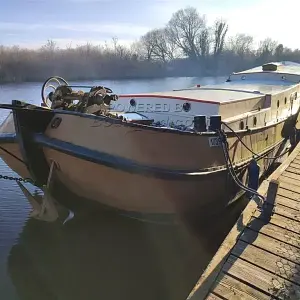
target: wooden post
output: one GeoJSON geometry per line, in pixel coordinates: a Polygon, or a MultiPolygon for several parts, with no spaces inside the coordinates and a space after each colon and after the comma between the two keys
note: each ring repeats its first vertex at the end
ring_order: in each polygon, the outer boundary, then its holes
{"type": "Polygon", "coordinates": [[[263,202],[262,210],[265,218],[266,216],[268,219],[273,215],[275,203],[276,198],[279,185],[279,181],[277,180],[272,179],[269,184],[266,199],[264,204],[263,202]]]}

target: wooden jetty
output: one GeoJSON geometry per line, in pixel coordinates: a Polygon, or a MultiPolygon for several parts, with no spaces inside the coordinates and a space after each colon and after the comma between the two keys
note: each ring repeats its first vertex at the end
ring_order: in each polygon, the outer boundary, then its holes
{"type": "Polygon", "coordinates": [[[190,294],[188,300],[202,300],[240,299],[245,300],[252,299],[300,299],[300,142],[290,155],[272,175],[262,183],[258,191],[261,194],[267,196],[263,210],[259,209],[257,198],[251,200],[226,238],[190,294]]]}

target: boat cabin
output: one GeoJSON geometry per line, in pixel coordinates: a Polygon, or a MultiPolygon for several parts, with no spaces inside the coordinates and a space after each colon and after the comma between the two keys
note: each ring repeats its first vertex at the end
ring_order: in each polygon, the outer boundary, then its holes
{"type": "Polygon", "coordinates": [[[190,88],[165,92],[139,94],[121,95],[117,101],[111,104],[111,110],[123,115],[125,119],[129,112],[132,118],[140,119],[147,118],[154,121],[157,126],[164,126],[187,130],[194,127],[194,117],[199,116],[205,116],[208,130],[211,116],[219,115],[223,121],[229,124],[236,130],[241,130],[266,126],[280,121],[297,112],[299,105],[299,98],[300,64],[288,62],[271,63],[245,71],[231,74],[225,83],[214,85],[198,86],[190,88]]]}

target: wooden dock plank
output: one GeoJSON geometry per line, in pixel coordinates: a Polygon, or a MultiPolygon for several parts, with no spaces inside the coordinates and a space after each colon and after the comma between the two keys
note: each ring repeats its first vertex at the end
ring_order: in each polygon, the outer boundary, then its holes
{"type": "Polygon", "coordinates": [[[300,175],[292,172],[290,172],[286,170],[286,172],[285,170],[282,174],[282,177],[287,177],[293,179],[293,183],[294,181],[296,185],[299,185],[300,175]]]}
{"type": "Polygon", "coordinates": [[[265,224],[262,220],[254,218],[253,218],[251,222],[249,223],[247,228],[251,229],[257,232],[259,232],[265,235],[267,235],[278,240],[289,244],[299,248],[300,250],[300,236],[296,233],[286,229],[269,223],[270,224],[265,224]]]}
{"type": "Polygon", "coordinates": [[[213,294],[209,294],[211,295],[207,295],[209,296],[205,299],[210,300],[224,300],[224,298],[220,298],[219,296],[213,294]]]}
{"type": "Polygon", "coordinates": [[[283,216],[294,220],[300,222],[300,211],[287,207],[289,206],[285,206],[278,204],[274,207],[274,213],[278,214],[283,216]]]}
{"type": "Polygon", "coordinates": [[[240,281],[230,276],[223,273],[222,272],[218,278],[217,277],[216,285],[212,290],[212,292],[218,295],[220,295],[226,299],[235,300],[252,300],[256,299],[269,300],[270,296],[248,285],[247,285],[240,281]]]}
{"type": "MultiPolygon", "coordinates": [[[[235,246],[231,253],[240,259],[244,259],[248,262],[253,264],[279,276],[294,283],[295,284],[300,283],[300,265],[279,256],[257,247],[240,240],[235,246]]],[[[300,291],[300,285],[299,287],[299,293],[300,291]]]]}
{"type": "Polygon", "coordinates": [[[288,172],[289,172],[300,175],[300,164],[299,167],[294,167],[290,166],[285,170],[288,172]]]}
{"type": "Polygon", "coordinates": [[[300,201],[296,200],[281,196],[282,195],[277,195],[276,202],[277,204],[285,206],[295,210],[300,211],[300,201]]]}
{"type": "Polygon", "coordinates": [[[280,186],[278,190],[278,195],[281,196],[297,201],[300,201],[300,193],[295,192],[288,190],[284,188],[282,183],[281,181],[280,186]]]}
{"type": "Polygon", "coordinates": [[[281,180],[280,183],[280,188],[278,189],[283,189],[287,191],[289,191],[294,194],[296,195],[300,195],[300,189],[293,189],[293,186],[288,183],[284,182],[286,181],[281,180]]]}
{"type": "MultiPolygon", "coordinates": [[[[240,240],[253,245],[260,248],[291,261],[295,263],[300,264],[300,248],[295,247],[290,243],[288,238],[283,234],[281,232],[281,236],[276,236],[277,239],[274,238],[259,232],[254,231],[248,228],[246,228],[244,232],[241,236],[240,240]]],[[[273,230],[272,235],[275,233],[273,230]]]]}
{"type": "MultiPolygon", "coordinates": [[[[296,221],[292,220],[281,215],[275,214],[274,214],[271,219],[269,223],[272,224],[276,225],[283,228],[287,229],[297,234],[299,234],[300,230],[300,223],[296,221]]],[[[261,218],[262,220],[264,219],[261,214],[261,212],[256,211],[253,216],[257,218],[261,218]]]]}
{"type": "Polygon", "coordinates": [[[282,182],[286,184],[284,185],[287,185],[289,190],[295,191],[299,193],[300,193],[300,189],[299,182],[296,180],[289,177],[283,176],[281,176],[280,179],[280,183],[282,182]]]}
{"type": "Polygon", "coordinates": [[[293,161],[293,163],[295,163],[300,164],[300,157],[298,156],[297,155],[293,161]]]}
{"type": "Polygon", "coordinates": [[[296,169],[300,168],[300,163],[298,163],[294,161],[290,164],[290,167],[296,168],[296,169]]]}
{"type": "Polygon", "coordinates": [[[235,257],[236,256],[230,256],[224,266],[223,271],[227,273],[236,278],[242,278],[243,282],[251,286],[255,287],[265,293],[283,300],[290,299],[299,299],[300,295],[300,286],[296,285],[289,281],[277,275],[265,270],[246,261],[235,257]],[[293,298],[293,295],[297,295],[299,298],[293,298]]]}

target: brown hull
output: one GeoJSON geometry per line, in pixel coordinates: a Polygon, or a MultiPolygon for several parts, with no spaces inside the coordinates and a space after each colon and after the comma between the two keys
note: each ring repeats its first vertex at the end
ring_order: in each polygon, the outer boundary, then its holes
{"type": "MultiPolygon", "coordinates": [[[[61,120],[60,124],[56,129],[49,125],[44,133],[47,137],[56,139],[93,150],[134,161],[141,164],[166,168],[173,170],[202,170],[217,167],[225,166],[223,154],[221,147],[211,147],[208,140],[218,136],[212,133],[208,134],[195,134],[187,132],[177,132],[173,130],[164,130],[157,128],[153,128],[137,126],[131,126],[122,122],[114,122],[113,120],[90,116],[79,116],[74,114],[56,113],[52,122],[57,118],[61,120]]],[[[271,126],[254,129],[250,132],[244,130],[239,133],[240,138],[255,152],[260,153],[266,149],[272,147],[282,140],[282,130],[285,122],[281,122],[271,126]]],[[[235,135],[229,132],[227,136],[232,159],[236,163],[246,160],[252,157],[252,153],[245,148],[237,139],[235,135]]]]}
{"type": "MultiPolygon", "coordinates": [[[[210,147],[208,138],[217,136],[212,134],[200,135],[175,132],[171,130],[166,131],[113,123],[108,120],[90,117],[80,117],[71,114],[57,113],[54,118],[61,118],[60,125],[56,128],[48,127],[45,132],[45,136],[51,139],[42,147],[49,166],[51,161],[55,161],[58,166],[57,174],[61,183],[77,195],[94,200],[108,206],[130,212],[147,213],[179,213],[192,211],[196,208],[206,214],[206,210],[224,208],[236,195],[239,190],[227,171],[221,147],[210,147]],[[59,142],[67,142],[71,149],[78,146],[88,150],[97,151],[99,156],[109,154],[111,163],[115,162],[115,166],[106,166],[100,162],[96,163],[81,157],[77,154],[66,151],[65,146],[60,146],[59,142]],[[155,174],[142,174],[137,170],[130,171],[122,169],[125,160],[133,165],[143,166],[184,173],[179,179],[165,177],[161,178],[155,174]],[[53,145],[52,138],[59,144],[53,145]],[[188,175],[189,171],[195,175],[188,175]]],[[[250,132],[240,132],[239,135],[244,142],[257,153],[263,153],[268,149],[270,157],[277,154],[278,146],[283,140],[282,133],[286,122],[281,122],[269,127],[256,129],[250,132]]],[[[244,173],[243,182],[247,179],[247,166],[251,159],[252,155],[233,134],[228,134],[228,141],[232,160],[241,165],[244,173]]],[[[261,166],[261,174],[265,172],[272,161],[263,159],[259,162],[261,166]]]]}
{"type": "MultiPolygon", "coordinates": [[[[202,218],[209,217],[212,213],[216,213],[225,208],[236,196],[239,190],[226,170],[209,173],[205,175],[191,177],[177,180],[173,179],[161,179],[150,176],[138,174],[133,174],[107,167],[68,155],[45,147],[44,152],[49,162],[54,160],[57,166],[55,174],[60,183],[73,193],[81,197],[95,201],[105,206],[126,212],[133,215],[137,213],[142,215],[157,214],[177,214],[185,216],[195,213],[194,215],[202,218]]],[[[247,179],[247,163],[238,174],[244,183],[247,179]]],[[[268,164],[261,168],[262,173],[267,168],[268,164]]],[[[259,161],[263,164],[263,160],[259,161]]]]}
{"type": "MultiPolygon", "coordinates": [[[[207,216],[208,212],[220,210],[230,203],[239,191],[236,185],[228,174],[221,147],[210,147],[209,138],[217,136],[213,134],[193,134],[185,132],[181,133],[170,130],[164,130],[113,122],[109,125],[109,120],[86,115],[78,116],[66,113],[56,113],[51,120],[60,118],[61,122],[57,126],[53,126],[53,121],[49,123],[44,134],[35,133],[33,128],[32,134],[24,137],[26,144],[21,142],[20,147],[25,146],[31,170],[46,174],[52,160],[58,165],[56,172],[60,183],[77,195],[114,208],[131,213],[152,214],[187,214],[195,211],[202,216],[207,216]],[[46,166],[41,163],[41,157],[45,158],[46,166]],[[94,123],[97,118],[97,127],[94,123]]],[[[271,156],[278,154],[276,147],[283,140],[282,133],[286,122],[282,122],[269,127],[256,129],[250,132],[238,132],[239,137],[256,153],[263,153],[268,149],[271,156]]],[[[228,134],[228,140],[231,158],[241,167],[243,182],[247,180],[247,167],[252,155],[233,134],[228,134]]],[[[40,124],[32,119],[40,113],[28,113],[24,111],[21,116],[22,121],[25,125],[28,117],[33,124],[40,124]]],[[[15,166],[8,158],[7,163],[12,169],[20,174],[29,175],[24,166],[15,166]]],[[[262,173],[266,170],[271,161],[262,159],[260,163],[262,173]]]]}

